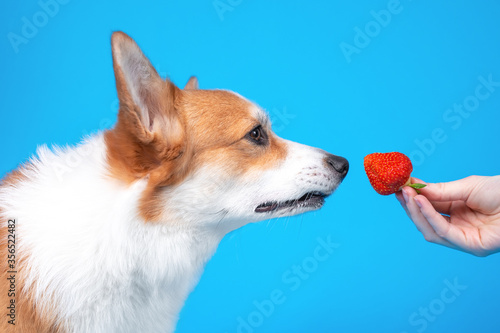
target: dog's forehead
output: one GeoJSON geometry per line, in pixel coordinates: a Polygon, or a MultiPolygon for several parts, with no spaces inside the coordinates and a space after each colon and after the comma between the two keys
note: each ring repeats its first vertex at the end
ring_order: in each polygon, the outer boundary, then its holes
{"type": "Polygon", "coordinates": [[[260,124],[265,125],[269,122],[267,114],[257,105],[237,93],[227,90],[193,90],[184,92],[183,104],[186,120],[196,127],[202,127],[205,131],[221,127],[245,130],[249,130],[249,127],[260,124]]]}
{"type": "Polygon", "coordinates": [[[256,119],[259,123],[263,125],[268,123],[269,121],[267,113],[260,107],[254,103],[248,100],[248,99],[237,93],[229,90],[223,90],[229,93],[234,95],[247,103],[248,111],[251,116],[256,119]]]}

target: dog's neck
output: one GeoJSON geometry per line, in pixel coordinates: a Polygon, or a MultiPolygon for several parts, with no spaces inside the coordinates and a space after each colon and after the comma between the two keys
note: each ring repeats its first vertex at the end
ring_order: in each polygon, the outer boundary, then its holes
{"type": "Polygon", "coordinates": [[[166,332],[173,330],[183,303],[199,278],[206,262],[210,259],[225,233],[212,227],[182,223],[184,221],[147,222],[142,220],[137,213],[137,203],[146,184],[146,179],[127,186],[115,182],[107,176],[104,140],[100,134],[89,139],[85,144],[57,153],[53,153],[43,148],[39,151],[40,161],[35,161],[35,172],[28,174],[28,181],[15,188],[3,189],[2,197],[9,198],[6,204],[11,204],[8,213],[18,220],[18,231],[21,242],[19,248],[37,254],[24,260],[27,266],[26,289],[33,288],[39,306],[49,309],[55,305],[59,323],[71,323],[70,332],[73,327],[87,327],[89,332],[110,332],[119,328],[124,332],[166,332]],[[29,212],[21,207],[35,207],[29,212]],[[58,210],[53,210],[55,202],[58,210]],[[42,302],[52,300],[52,304],[42,302]]]}

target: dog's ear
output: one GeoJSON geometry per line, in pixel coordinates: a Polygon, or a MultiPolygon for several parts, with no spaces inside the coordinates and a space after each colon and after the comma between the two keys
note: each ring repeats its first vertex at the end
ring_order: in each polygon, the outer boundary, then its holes
{"type": "Polygon", "coordinates": [[[116,177],[129,181],[149,175],[150,182],[156,184],[167,183],[173,179],[174,171],[178,169],[175,164],[181,159],[177,159],[185,152],[185,132],[180,114],[176,106],[183,91],[168,80],[162,80],[149,61],[130,37],[121,32],[115,32],[112,36],[112,43],[113,63],[120,106],[118,117],[118,121],[113,129],[106,132],[105,137],[108,148],[108,157],[111,173],[116,177]]]}
{"type": "Polygon", "coordinates": [[[198,79],[194,76],[191,76],[186,84],[184,88],[186,90],[195,90],[199,89],[198,79]]]}
{"type": "Polygon", "coordinates": [[[113,64],[120,107],[119,121],[126,121],[135,128],[135,133],[140,141],[147,143],[153,140],[155,135],[170,143],[180,136],[182,129],[175,105],[176,95],[180,94],[180,89],[168,80],[162,80],[150,62],[144,55],[138,46],[129,36],[122,32],[115,32],[112,36],[112,44],[113,64]]]}

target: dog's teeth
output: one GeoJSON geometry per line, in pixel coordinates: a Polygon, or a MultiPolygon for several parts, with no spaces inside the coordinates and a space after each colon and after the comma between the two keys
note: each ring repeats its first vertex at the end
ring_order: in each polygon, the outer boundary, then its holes
{"type": "Polygon", "coordinates": [[[276,210],[278,207],[279,206],[277,202],[268,202],[258,206],[255,210],[255,212],[261,213],[264,212],[270,212],[276,210]]]}

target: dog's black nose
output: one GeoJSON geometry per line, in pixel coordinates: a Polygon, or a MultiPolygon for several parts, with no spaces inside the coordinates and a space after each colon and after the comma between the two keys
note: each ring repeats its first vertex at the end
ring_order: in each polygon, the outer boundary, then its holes
{"type": "Polygon", "coordinates": [[[325,162],[328,166],[334,170],[339,173],[342,179],[347,175],[349,168],[349,164],[347,160],[345,158],[331,154],[327,154],[325,158],[325,162]]]}

